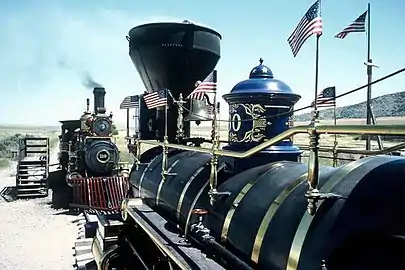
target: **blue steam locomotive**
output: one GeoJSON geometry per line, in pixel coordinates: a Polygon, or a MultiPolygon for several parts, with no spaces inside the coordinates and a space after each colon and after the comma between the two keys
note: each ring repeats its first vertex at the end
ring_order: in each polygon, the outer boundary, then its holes
{"type": "Polygon", "coordinates": [[[195,82],[204,78],[214,69],[220,57],[221,35],[214,30],[187,22],[179,23],[154,23],[135,27],[129,33],[129,54],[149,94],[167,87],[177,101],[166,107],[148,110],[145,104],[144,95],[140,95],[139,132],[130,147],[137,158],[129,177],[131,195],[123,199],[119,213],[115,215],[98,215],[98,223],[86,223],[86,237],[93,238],[92,251],[94,257],[93,266],[99,269],[241,269],[292,270],[392,269],[402,264],[402,255],[405,251],[405,221],[402,217],[405,188],[405,157],[383,155],[366,157],[337,167],[318,166],[317,153],[319,133],[354,133],[377,134],[389,130],[392,134],[405,135],[405,126],[388,127],[330,126],[312,125],[292,127],[291,120],[294,105],[300,98],[287,84],[274,78],[274,74],[262,61],[250,71],[249,79],[242,81],[223,97],[229,105],[229,136],[227,145],[220,149],[214,123],[212,148],[202,147],[203,139],[190,137],[190,121],[197,121],[204,110],[204,105],[191,100],[179,107],[181,97],[187,97],[195,87],[195,82]],[[302,152],[289,138],[296,133],[309,133],[311,140],[310,166],[298,161],[302,152]],[[155,146],[140,154],[142,144],[155,146]]]}

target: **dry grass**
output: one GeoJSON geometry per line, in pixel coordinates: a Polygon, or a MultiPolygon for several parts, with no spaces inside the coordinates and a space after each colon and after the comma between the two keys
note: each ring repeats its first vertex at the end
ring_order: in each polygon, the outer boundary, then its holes
{"type": "MultiPolygon", "coordinates": [[[[48,137],[50,140],[50,144],[51,148],[57,144],[58,140],[58,135],[57,131],[53,128],[47,127],[42,128],[40,127],[30,127],[10,126],[0,125],[0,140],[2,139],[9,140],[9,138],[17,134],[27,135],[31,135],[39,137],[48,137]]],[[[10,165],[10,162],[13,158],[10,156],[1,156],[1,150],[0,153],[0,168],[4,168],[10,165]]],[[[9,150],[14,151],[18,151],[18,145],[16,144],[9,150]]]]}

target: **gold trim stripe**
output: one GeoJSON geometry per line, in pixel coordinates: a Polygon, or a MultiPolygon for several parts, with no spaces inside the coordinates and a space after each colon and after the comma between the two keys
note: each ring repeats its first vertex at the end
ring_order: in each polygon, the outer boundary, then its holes
{"type": "MultiPolygon", "coordinates": [[[[298,227],[297,228],[292,244],[290,251],[286,268],[286,270],[298,270],[298,264],[304,242],[312,221],[316,214],[313,216],[310,215],[305,211],[298,227]]],[[[375,158],[376,157],[371,157],[358,160],[348,164],[332,175],[328,181],[324,185],[320,190],[321,193],[325,193],[329,192],[343,179],[351,172],[355,169],[361,166],[375,158]]],[[[322,205],[323,201],[320,201],[318,208],[322,205]]]]}
{"type": "MultiPolygon", "coordinates": [[[[165,182],[162,177],[161,178],[158,188],[156,196],[156,205],[160,204],[159,203],[160,196],[162,188],[165,182]]],[[[167,173],[171,173],[170,172],[178,163],[181,159],[178,159],[174,161],[169,168],[168,167],[167,173]]]]}
{"type": "Polygon", "coordinates": [[[263,242],[264,237],[266,233],[270,223],[275,214],[279,208],[288,196],[299,186],[306,181],[307,177],[307,173],[306,173],[299,177],[281,192],[277,198],[273,202],[270,206],[263,218],[257,233],[255,239],[251,255],[251,260],[256,263],[258,263],[263,242]]]}
{"type": "Polygon", "coordinates": [[[196,171],[195,172],[189,179],[185,186],[184,186],[180,196],[179,199],[177,207],[177,218],[180,219],[181,211],[181,209],[185,195],[189,187],[193,181],[199,174],[201,171],[205,169],[208,164],[206,163],[196,171]]]}
{"type": "Polygon", "coordinates": [[[257,178],[253,181],[247,183],[241,190],[235,198],[230,207],[224,221],[221,234],[221,241],[224,245],[225,244],[227,239],[228,234],[230,225],[235,212],[239,204],[250,190],[257,182],[265,177],[269,173],[275,169],[280,167],[284,165],[283,163],[274,163],[270,168],[257,178]]]}
{"type": "Polygon", "coordinates": [[[145,176],[147,171],[148,171],[151,164],[160,156],[158,155],[154,157],[149,163],[144,170],[141,176],[138,186],[138,197],[142,198],[141,197],[141,192],[143,180],[145,176]]]}

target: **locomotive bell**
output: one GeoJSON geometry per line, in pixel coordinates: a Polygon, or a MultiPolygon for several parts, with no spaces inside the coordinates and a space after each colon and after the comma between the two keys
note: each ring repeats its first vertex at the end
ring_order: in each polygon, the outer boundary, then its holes
{"type": "Polygon", "coordinates": [[[190,100],[190,108],[188,114],[184,119],[184,121],[195,121],[197,125],[199,125],[201,121],[211,121],[213,116],[209,114],[208,105],[207,105],[205,100],[190,100]]]}
{"type": "MultiPolygon", "coordinates": [[[[289,129],[289,121],[292,114],[294,104],[302,97],[293,93],[289,86],[283,82],[274,78],[273,73],[269,67],[263,65],[263,59],[260,58],[260,64],[252,69],[250,73],[249,79],[243,81],[234,86],[230,93],[222,96],[229,105],[229,145],[224,148],[236,151],[245,151],[252,148],[269,139],[272,138],[289,129]]],[[[264,163],[282,160],[287,160],[296,161],[301,152],[298,147],[294,146],[291,140],[286,139],[264,150],[258,154],[262,159],[254,162],[264,163]]]]}

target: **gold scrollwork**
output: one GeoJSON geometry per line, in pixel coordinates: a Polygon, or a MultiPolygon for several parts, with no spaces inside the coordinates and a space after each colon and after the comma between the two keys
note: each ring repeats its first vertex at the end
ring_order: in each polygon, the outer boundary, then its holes
{"type": "Polygon", "coordinates": [[[262,105],[258,104],[232,104],[229,108],[230,115],[232,115],[230,125],[229,140],[232,142],[259,142],[266,138],[266,135],[262,133],[264,133],[268,124],[266,119],[264,118],[266,110],[262,105]],[[242,119],[238,111],[241,106],[244,112],[244,113],[252,118],[252,125],[251,129],[245,132],[241,140],[236,133],[239,131],[242,126],[242,119]]]}

